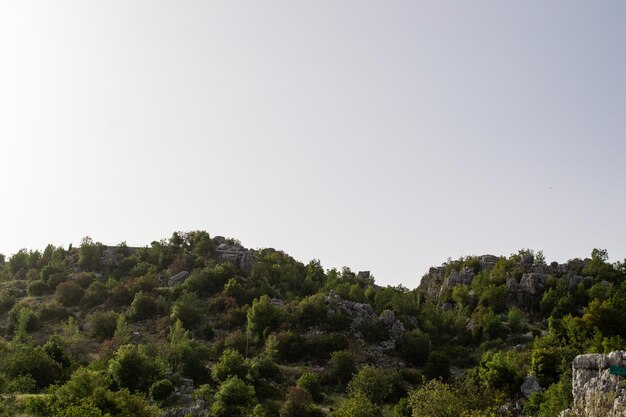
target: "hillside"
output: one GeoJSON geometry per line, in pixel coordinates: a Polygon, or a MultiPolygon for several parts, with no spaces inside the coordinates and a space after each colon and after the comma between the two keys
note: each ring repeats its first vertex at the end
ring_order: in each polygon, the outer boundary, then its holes
{"type": "Polygon", "coordinates": [[[438,416],[443,408],[448,416],[558,416],[572,401],[572,360],[581,353],[605,353],[626,348],[626,261],[611,265],[604,250],[594,249],[589,258],[547,263],[542,253],[524,250],[509,256],[468,256],[430,269],[416,289],[378,286],[369,271],[355,273],[348,268],[325,270],[316,259],[305,264],[276,249],[247,249],[237,241],[199,231],[177,234],[145,247],[105,246],[86,237],[79,247],[66,249],[49,245],[43,250],[22,250],[8,259],[0,255],[0,389],[2,393],[0,415],[43,416],[325,416],[438,416]]]}

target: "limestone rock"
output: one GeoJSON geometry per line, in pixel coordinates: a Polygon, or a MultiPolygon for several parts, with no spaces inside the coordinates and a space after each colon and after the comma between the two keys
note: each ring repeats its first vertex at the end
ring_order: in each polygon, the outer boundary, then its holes
{"type": "Polygon", "coordinates": [[[168,286],[173,287],[171,286],[176,286],[182,284],[189,275],[189,271],[182,271],[172,276],[168,279],[168,286]]]}
{"type": "MultiPolygon", "coordinates": [[[[228,244],[225,240],[217,246],[215,251],[217,260],[220,263],[230,262],[239,268],[247,274],[251,272],[256,261],[256,252],[253,250],[247,249],[237,244],[228,244]]],[[[217,240],[217,242],[221,242],[221,240],[217,240]]],[[[213,242],[216,242],[215,238],[213,242]]]]}
{"type": "Polygon", "coordinates": [[[519,289],[524,292],[531,295],[540,295],[544,292],[547,282],[547,275],[540,273],[525,273],[522,277],[519,284],[519,289]]]}
{"type": "Polygon", "coordinates": [[[385,350],[395,349],[397,340],[401,337],[405,330],[403,324],[396,318],[394,313],[390,310],[384,310],[378,318],[369,304],[349,301],[342,298],[331,289],[327,297],[327,302],[329,307],[328,314],[330,316],[337,314],[344,314],[351,318],[351,331],[358,337],[360,336],[359,327],[364,326],[370,326],[381,321],[388,331],[389,338],[382,342],[379,347],[385,350]]]}
{"type": "Polygon", "coordinates": [[[444,281],[441,287],[441,291],[442,291],[448,288],[452,288],[459,285],[470,285],[472,282],[475,275],[474,270],[469,267],[465,267],[464,269],[458,272],[453,270],[448,277],[444,281]]]}
{"type": "Polygon", "coordinates": [[[499,260],[499,257],[492,255],[486,254],[488,255],[483,255],[479,257],[479,263],[481,270],[489,270],[493,268],[499,260]]]}
{"type": "Polygon", "coordinates": [[[521,391],[526,398],[530,398],[531,395],[536,392],[542,392],[543,390],[538,379],[533,376],[527,376],[524,381],[520,388],[521,391]]]}
{"type": "Polygon", "coordinates": [[[626,413],[624,406],[626,399],[626,390],[620,387],[623,377],[617,376],[610,373],[610,367],[614,366],[618,366],[622,367],[626,366],[626,351],[618,351],[607,354],[590,354],[580,355],[575,358],[572,364],[572,391],[574,399],[573,406],[582,408],[586,413],[599,394],[615,394],[615,398],[612,409],[609,411],[615,415],[624,415],[618,413],[626,413]]]}

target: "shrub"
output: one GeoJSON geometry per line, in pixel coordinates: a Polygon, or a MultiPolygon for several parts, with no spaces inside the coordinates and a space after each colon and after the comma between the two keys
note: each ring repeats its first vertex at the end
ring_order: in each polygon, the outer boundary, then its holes
{"type": "Polygon", "coordinates": [[[430,379],[441,378],[445,380],[450,377],[450,360],[447,355],[438,351],[434,351],[429,354],[424,370],[425,375],[430,379]]]}
{"type": "Polygon", "coordinates": [[[35,330],[39,327],[39,318],[35,312],[30,307],[23,303],[13,305],[13,307],[8,313],[6,322],[8,333],[13,333],[19,327],[21,331],[29,332],[35,330]]]}
{"type": "Polygon", "coordinates": [[[416,366],[423,366],[427,359],[431,349],[431,342],[429,336],[418,329],[415,329],[404,333],[399,340],[397,348],[401,358],[407,363],[416,366]]]}
{"type": "Polygon", "coordinates": [[[313,399],[318,402],[323,399],[322,388],[320,383],[319,378],[316,374],[310,371],[304,371],[303,373],[297,381],[296,385],[307,390],[310,394],[313,399]]]}
{"type": "Polygon", "coordinates": [[[370,343],[378,343],[385,340],[389,338],[389,333],[385,325],[382,321],[375,321],[370,323],[365,323],[359,326],[357,329],[362,335],[365,340],[370,343]]]}
{"type": "Polygon", "coordinates": [[[452,391],[448,385],[438,380],[431,380],[411,393],[409,399],[413,412],[412,417],[419,417],[444,416],[451,417],[459,417],[466,408],[462,400],[456,393],[452,391]]]}
{"type": "Polygon", "coordinates": [[[108,292],[105,284],[99,281],[93,281],[89,286],[85,292],[80,302],[81,308],[90,308],[102,304],[107,300],[108,296],[108,292]]]}
{"type": "Polygon", "coordinates": [[[172,308],[171,319],[174,321],[179,320],[188,328],[194,327],[200,320],[202,312],[202,305],[197,295],[191,292],[184,292],[174,304],[172,308]]]}
{"type": "Polygon", "coordinates": [[[222,354],[218,362],[213,366],[213,377],[219,381],[225,381],[227,378],[235,376],[244,379],[248,371],[248,365],[245,359],[238,351],[231,349],[226,349],[222,354]]]}
{"type": "Polygon", "coordinates": [[[247,332],[252,335],[258,337],[263,337],[273,330],[277,328],[280,321],[280,310],[272,304],[270,299],[267,295],[263,295],[259,299],[255,300],[247,313],[247,332]]]}
{"type": "Polygon", "coordinates": [[[29,377],[34,380],[37,389],[42,389],[53,383],[58,382],[61,378],[63,374],[60,364],[47,355],[43,348],[24,345],[20,345],[2,359],[2,368],[8,377],[14,380],[19,377],[29,377]]]}
{"type": "Polygon", "coordinates": [[[28,295],[33,296],[41,296],[46,294],[50,292],[50,289],[48,285],[44,282],[40,280],[37,280],[32,282],[28,284],[27,291],[28,295]]]}
{"type": "Polygon", "coordinates": [[[354,376],[348,385],[348,392],[350,396],[355,397],[363,396],[374,404],[380,405],[387,397],[391,392],[392,389],[391,382],[388,376],[384,371],[372,366],[365,366],[354,376]]]}
{"type": "Polygon", "coordinates": [[[39,316],[42,321],[60,321],[64,320],[68,318],[70,314],[66,307],[63,306],[56,302],[54,302],[45,305],[41,308],[39,316]]]}
{"type": "Polygon", "coordinates": [[[361,397],[348,398],[349,399],[342,403],[340,407],[336,411],[329,414],[329,417],[379,417],[382,415],[381,410],[379,407],[371,403],[367,398],[361,397]]]}
{"type": "Polygon", "coordinates": [[[255,400],[255,391],[253,387],[247,384],[241,379],[236,376],[233,376],[222,383],[218,388],[213,405],[211,409],[212,413],[215,417],[228,417],[236,415],[245,415],[247,409],[255,400]]]}
{"type": "Polygon", "coordinates": [[[308,417],[317,414],[315,408],[313,407],[311,395],[306,389],[296,386],[292,386],[287,389],[285,402],[283,404],[280,410],[280,417],[308,417]]]}
{"type": "Polygon", "coordinates": [[[154,316],[158,313],[158,306],[155,299],[150,295],[144,293],[140,291],[135,296],[132,302],[128,314],[129,318],[136,321],[145,319],[150,318],[154,316]]]}
{"type": "Polygon", "coordinates": [[[0,292],[0,313],[3,313],[9,311],[14,305],[16,301],[15,297],[10,291],[5,289],[0,292]]]}
{"type": "Polygon", "coordinates": [[[328,363],[331,376],[336,379],[338,384],[341,385],[349,381],[354,373],[356,372],[356,365],[354,355],[350,350],[341,350],[333,353],[328,363]]]}
{"type": "Polygon", "coordinates": [[[152,384],[149,390],[149,395],[152,400],[158,403],[163,403],[171,397],[175,390],[174,386],[170,380],[166,379],[162,379],[152,384]]]}
{"type": "Polygon", "coordinates": [[[67,307],[76,306],[80,301],[82,297],[84,292],[83,288],[76,283],[71,281],[67,281],[59,284],[56,288],[55,298],[58,302],[67,307]]]}
{"type": "Polygon", "coordinates": [[[107,312],[97,312],[91,315],[88,319],[90,333],[95,338],[101,341],[113,337],[117,324],[118,316],[115,312],[109,311],[107,312]]]}
{"type": "Polygon", "coordinates": [[[127,388],[132,392],[140,391],[147,392],[152,383],[160,376],[161,371],[153,355],[147,353],[144,348],[146,346],[128,345],[122,345],[115,353],[114,357],[109,363],[108,369],[111,376],[118,386],[127,388]]]}

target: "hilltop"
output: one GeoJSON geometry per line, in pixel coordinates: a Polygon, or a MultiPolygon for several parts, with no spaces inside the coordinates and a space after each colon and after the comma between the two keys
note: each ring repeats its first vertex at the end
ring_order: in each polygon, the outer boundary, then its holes
{"type": "Polygon", "coordinates": [[[542,253],[524,249],[509,256],[467,256],[430,269],[415,289],[377,285],[370,271],[353,272],[350,268],[325,270],[317,259],[304,263],[277,249],[246,249],[239,241],[196,231],[179,233],[144,247],[106,246],[85,237],[79,247],[62,248],[49,245],[43,250],[22,250],[8,259],[0,255],[0,389],[2,393],[2,415],[99,416],[352,416],[434,416],[445,405],[449,416],[531,415],[545,417],[556,416],[572,402],[572,360],[582,353],[605,353],[626,348],[626,262],[609,264],[606,251],[594,249],[589,258],[547,263],[542,253]]]}

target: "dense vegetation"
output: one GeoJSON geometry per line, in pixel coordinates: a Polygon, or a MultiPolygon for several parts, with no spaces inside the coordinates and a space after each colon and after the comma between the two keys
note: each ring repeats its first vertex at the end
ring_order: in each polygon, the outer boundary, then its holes
{"type": "Polygon", "coordinates": [[[324,270],[317,260],[304,264],[274,249],[246,250],[236,241],[198,232],[174,233],[172,237],[143,248],[107,247],[86,237],[78,248],[46,247],[43,251],[22,250],[7,259],[0,254],[0,312],[2,319],[0,346],[0,415],[72,417],[186,415],[233,416],[265,416],[396,417],[528,415],[554,417],[571,402],[571,359],[584,352],[604,352],[626,348],[626,262],[609,264],[606,251],[594,249],[590,258],[573,260],[564,265],[546,264],[542,253],[525,250],[507,257],[469,257],[449,261],[425,275],[419,288],[379,287],[368,273],[353,273],[349,268],[324,270]],[[528,375],[536,377],[544,390],[526,397],[519,388],[528,375]]]}

